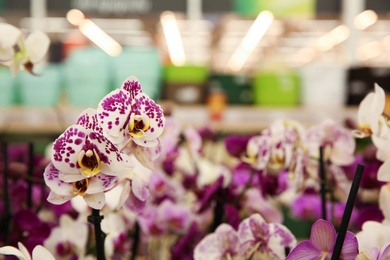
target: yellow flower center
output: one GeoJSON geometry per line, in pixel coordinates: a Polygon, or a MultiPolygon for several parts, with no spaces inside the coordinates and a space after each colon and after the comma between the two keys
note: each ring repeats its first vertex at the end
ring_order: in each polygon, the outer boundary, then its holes
{"type": "Polygon", "coordinates": [[[144,115],[138,115],[132,114],[130,118],[129,129],[129,133],[132,137],[137,138],[143,137],[145,135],[145,131],[146,131],[149,129],[150,125],[150,119],[147,115],[143,114],[144,115]]]}
{"type": "Polygon", "coordinates": [[[82,150],[79,154],[78,159],[78,163],[81,169],[81,173],[87,177],[91,177],[101,172],[101,168],[99,168],[100,162],[100,158],[99,156],[94,149],[92,150],[90,149],[86,151],[82,150]]]}

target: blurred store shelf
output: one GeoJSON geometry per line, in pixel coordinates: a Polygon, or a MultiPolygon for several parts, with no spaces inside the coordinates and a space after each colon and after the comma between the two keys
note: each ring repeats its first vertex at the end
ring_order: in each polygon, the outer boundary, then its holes
{"type": "MultiPolygon", "coordinates": [[[[180,121],[183,127],[192,126],[197,128],[204,127],[209,127],[213,130],[227,134],[232,133],[243,134],[256,133],[267,126],[276,119],[293,119],[297,120],[307,127],[320,122],[325,119],[330,118],[338,122],[342,122],[348,118],[356,119],[357,115],[357,107],[331,108],[286,107],[284,108],[269,108],[250,106],[230,106],[226,108],[223,115],[223,119],[219,121],[212,121],[209,116],[209,112],[206,106],[182,106],[174,105],[169,107],[173,117],[180,121]]],[[[69,126],[74,123],[79,114],[84,110],[84,108],[68,107],[36,108],[17,106],[12,107],[0,108],[0,135],[29,135],[56,136],[60,134],[69,126]]]]}

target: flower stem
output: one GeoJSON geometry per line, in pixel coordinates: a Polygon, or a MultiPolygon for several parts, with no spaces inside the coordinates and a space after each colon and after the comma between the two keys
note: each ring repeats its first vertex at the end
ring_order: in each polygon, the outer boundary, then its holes
{"type": "Polygon", "coordinates": [[[33,175],[34,155],[34,144],[31,142],[29,142],[28,145],[28,169],[27,174],[29,178],[27,178],[28,189],[27,190],[27,205],[28,209],[32,209],[32,189],[33,183],[31,179],[32,179],[33,175]]]}
{"type": "Polygon", "coordinates": [[[5,141],[3,144],[2,142],[3,163],[3,188],[4,196],[3,194],[4,204],[4,221],[2,224],[2,229],[4,229],[4,243],[5,245],[9,244],[10,238],[10,232],[9,234],[10,229],[11,213],[9,197],[8,182],[8,163],[9,165],[8,156],[8,145],[5,141]]]}
{"type": "Polygon", "coordinates": [[[99,210],[95,209],[92,209],[92,215],[88,216],[88,222],[92,223],[94,225],[95,237],[96,252],[97,260],[105,260],[104,246],[103,243],[103,234],[102,232],[100,223],[103,218],[104,217],[100,215],[99,210]]]}
{"type": "Polygon", "coordinates": [[[358,164],[350,190],[346,205],[342,219],[338,235],[337,236],[336,243],[333,252],[331,260],[336,260],[340,259],[340,256],[344,242],[348,227],[353,208],[360,184],[360,183],[364,169],[363,165],[358,164]]]}
{"type": "Polygon", "coordinates": [[[319,167],[320,185],[321,201],[322,215],[322,219],[327,220],[327,216],[326,197],[326,177],[324,164],[323,155],[323,148],[321,145],[319,148],[319,167]]]}

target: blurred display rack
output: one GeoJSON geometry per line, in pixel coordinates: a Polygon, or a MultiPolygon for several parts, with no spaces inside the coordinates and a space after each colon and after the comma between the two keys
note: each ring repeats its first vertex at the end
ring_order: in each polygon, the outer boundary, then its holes
{"type": "MultiPolygon", "coordinates": [[[[192,126],[196,128],[207,127],[224,134],[244,134],[257,133],[262,129],[270,125],[274,120],[281,119],[292,119],[297,120],[306,126],[313,125],[319,123],[323,120],[329,118],[341,123],[348,118],[357,119],[357,107],[328,108],[314,107],[280,107],[274,108],[251,106],[229,106],[225,109],[222,120],[218,121],[214,121],[210,120],[208,108],[204,105],[180,106],[182,105],[162,105],[166,111],[170,111],[172,116],[178,120],[183,127],[192,126]]],[[[64,106],[65,107],[37,108],[18,106],[0,108],[0,135],[4,136],[11,135],[32,135],[45,137],[55,137],[62,133],[66,128],[75,123],[78,116],[85,108],[64,106]]]]}

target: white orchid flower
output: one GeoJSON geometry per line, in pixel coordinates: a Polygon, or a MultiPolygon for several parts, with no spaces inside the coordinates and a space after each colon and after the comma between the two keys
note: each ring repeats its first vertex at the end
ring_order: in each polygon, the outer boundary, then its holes
{"type": "Polygon", "coordinates": [[[379,135],[382,129],[384,119],[382,116],[385,106],[385,93],[383,89],[377,84],[375,84],[375,88],[374,92],[369,93],[361,102],[358,109],[358,129],[354,133],[355,136],[360,138],[365,137],[372,135],[379,135]]]}
{"type": "Polygon", "coordinates": [[[28,71],[29,73],[34,74],[33,69],[35,64],[41,61],[47,52],[50,44],[50,39],[46,34],[40,31],[34,31],[25,39],[22,33],[19,29],[12,25],[4,23],[0,23],[0,62],[5,65],[10,67],[13,76],[16,76],[20,69],[22,68],[28,71]]]}
{"type": "Polygon", "coordinates": [[[28,251],[24,245],[22,243],[18,242],[18,248],[17,248],[10,246],[5,246],[0,248],[0,254],[5,255],[13,255],[17,257],[18,259],[23,260],[38,260],[42,259],[49,260],[55,260],[55,259],[51,253],[45,248],[43,246],[39,245],[34,248],[32,254],[32,258],[30,255],[28,251]]]}

